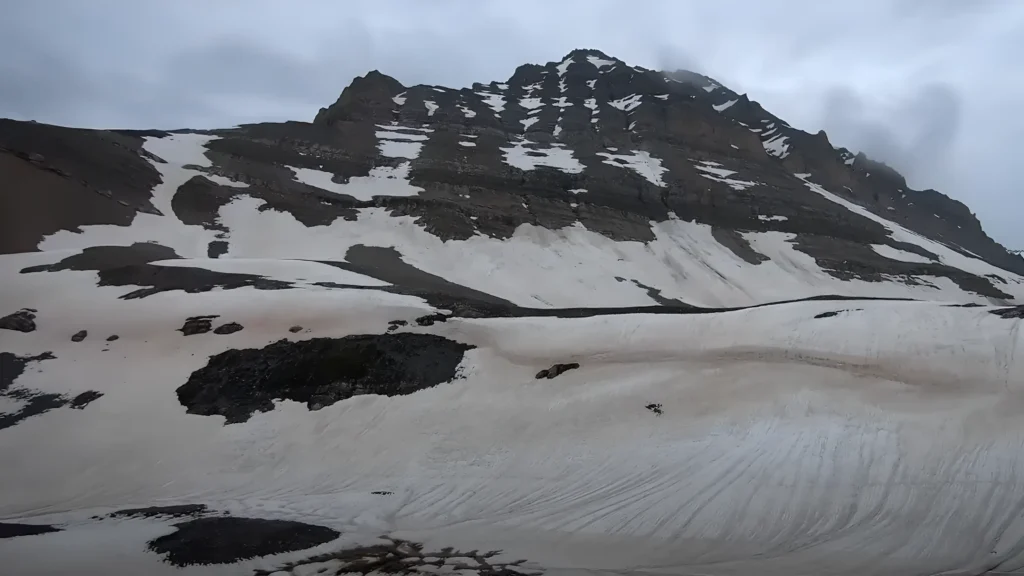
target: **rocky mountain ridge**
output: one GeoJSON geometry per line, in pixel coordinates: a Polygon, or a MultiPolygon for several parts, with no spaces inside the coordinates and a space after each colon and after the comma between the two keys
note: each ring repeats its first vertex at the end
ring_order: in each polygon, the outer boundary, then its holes
{"type": "Polygon", "coordinates": [[[650,243],[658,238],[657,224],[678,221],[705,226],[716,241],[744,263],[755,267],[775,257],[752,245],[753,236],[786,242],[835,279],[934,287],[936,279],[983,298],[1005,303],[1020,297],[1024,260],[990,239],[968,207],[937,192],[912,190],[894,169],[831,144],[824,133],[806,134],[708,77],[689,72],[665,73],[634,67],[595,50],[574,50],[558,62],[521,65],[508,80],[456,89],[423,85],[408,87],[376,70],[354,80],[333,104],[320,110],[312,122],[262,123],[204,132],[206,166],[191,165],[198,172],[175,191],[168,207],[160,210],[150,199],[158,174],[143,141],[168,135],[157,131],[90,131],[8,121],[0,123],[0,173],[5,174],[4,214],[20,214],[0,239],[0,252],[32,251],[48,234],[89,224],[127,225],[137,213],[164,214],[169,208],[182,223],[217,233],[204,254],[212,258],[229,252],[232,233],[220,220],[219,211],[242,193],[263,202],[259,210],[284,211],[309,228],[358,219],[362,210],[383,207],[392,217],[411,216],[427,232],[443,241],[508,240],[524,225],[555,231],[578,226],[617,242],[650,243]],[[961,258],[990,265],[992,269],[951,263],[961,258]],[[31,201],[15,190],[34,189],[31,201]],[[938,255],[932,244],[954,255],[938,255]]]}

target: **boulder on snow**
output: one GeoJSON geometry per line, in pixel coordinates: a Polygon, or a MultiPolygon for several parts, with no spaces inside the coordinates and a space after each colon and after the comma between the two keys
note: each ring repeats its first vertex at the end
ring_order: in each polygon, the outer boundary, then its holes
{"type": "Polygon", "coordinates": [[[230,322],[219,326],[213,330],[214,333],[220,335],[225,335],[234,333],[243,330],[243,326],[239,324],[234,322],[230,322]]]}
{"type": "Polygon", "coordinates": [[[35,317],[36,310],[26,308],[0,318],[0,329],[5,329],[27,333],[36,330],[35,317]]]}
{"type": "Polygon", "coordinates": [[[536,374],[537,379],[547,378],[548,379],[552,379],[569,370],[580,368],[580,363],[572,362],[573,363],[556,364],[549,368],[541,371],[536,374]]]}
{"type": "Polygon", "coordinates": [[[205,316],[197,316],[187,318],[184,324],[179,330],[186,336],[206,333],[212,331],[212,320],[218,317],[217,315],[207,315],[205,316]]]}
{"type": "Polygon", "coordinates": [[[72,335],[71,340],[74,342],[81,342],[86,338],[88,334],[87,330],[81,330],[72,335]]]}

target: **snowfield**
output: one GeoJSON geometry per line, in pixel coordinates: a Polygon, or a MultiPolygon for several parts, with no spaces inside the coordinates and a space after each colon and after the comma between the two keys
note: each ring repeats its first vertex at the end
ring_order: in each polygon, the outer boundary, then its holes
{"type": "MultiPolygon", "coordinates": [[[[153,203],[164,215],[138,214],[130,226],[90,226],[49,235],[36,252],[0,256],[3,314],[22,309],[34,322],[32,331],[0,330],[5,373],[0,393],[0,573],[18,575],[301,574],[359,572],[341,554],[372,557],[365,545],[400,550],[416,573],[487,574],[899,575],[996,573],[1024,569],[1024,346],[1020,315],[1004,312],[1024,298],[1024,279],[879,219],[897,240],[922,247],[952,267],[998,277],[1014,302],[993,302],[942,278],[840,281],[793,247],[793,234],[751,231],[742,236],[766,261],[753,265],[719,242],[708,226],[674,219],[652,224],[653,242],[616,242],[576,224],[555,231],[523,224],[507,239],[440,240],[411,217],[394,217],[381,208],[360,208],[356,218],[310,228],[237,188],[238,195],[216,214],[225,233],[183,224],[170,206],[177,187],[201,172],[205,135],[148,138],[146,149],[166,159],[153,203]],[[385,340],[412,333],[458,343],[458,367],[443,382],[393,394],[363,388],[335,398],[320,366],[304,369],[298,354],[230,373],[239,351],[370,338],[375,351],[385,340]],[[223,562],[181,566],[157,544],[186,529],[186,514],[308,523],[303,548],[265,550],[223,562]],[[308,403],[283,397],[232,422],[217,410],[258,388],[279,366],[299,366],[284,379],[317,388],[308,403]],[[187,406],[180,390],[210,366],[225,368],[210,380],[238,395],[187,406]],[[153,257],[122,267],[98,263],[111,245],[153,257]],[[358,248],[395,249],[397,262],[356,262],[358,248]],[[123,509],[190,505],[206,512],[118,515],[123,509]],[[207,244],[215,239],[228,243],[222,258],[207,258],[207,244]],[[16,535],[26,525],[54,527],[50,533],[16,535]],[[687,305],[738,309],[691,313],[687,305]],[[566,370],[551,379],[539,373],[558,365],[566,370]],[[851,298],[777,303],[829,295],[851,298]]],[[[551,148],[522,161],[574,171],[579,162],[551,148]]],[[[930,263],[919,255],[876,244],[880,257],[930,263]]],[[[661,182],[661,164],[645,155],[652,182],[661,182]]],[[[503,96],[479,93],[499,113],[503,96]]],[[[808,187],[836,203],[846,202],[807,181],[808,187]]],[[[426,361],[415,368],[430,373],[440,361],[426,361]]],[[[341,356],[332,370],[361,361],[341,356]]],[[[199,537],[183,553],[211,544],[199,537]]]]}
{"type": "MultiPolygon", "coordinates": [[[[0,520],[64,525],[55,535],[0,540],[0,557],[14,574],[171,572],[143,543],[172,529],[151,521],[98,521],[90,518],[122,507],[193,503],[248,516],[311,522],[341,531],[350,543],[389,534],[442,547],[501,549],[553,572],[658,570],[667,573],[865,573],[901,574],[983,569],[994,562],[1020,567],[1024,531],[1019,505],[1024,492],[1018,457],[1024,428],[1017,417],[1024,388],[1020,320],[1000,318],[985,307],[958,307],[916,302],[803,302],[714,314],[601,316],[590,318],[453,319],[430,327],[412,327],[472,345],[455,380],[405,397],[359,396],[314,411],[288,400],[242,424],[224,425],[223,417],[186,414],[174,391],[212,355],[230,348],[262,347],[276,340],[383,333],[391,320],[409,320],[432,311],[414,298],[355,290],[228,290],[189,295],[167,293],[133,301],[116,301],[114,289],[97,289],[89,306],[36,291],[39,330],[3,339],[4,348],[18,355],[54,354],[19,377],[18,385],[66,395],[94,389],[104,394],[84,411],[59,409],[0,432],[5,472],[0,478],[0,520]],[[185,314],[218,314],[246,327],[230,337],[208,334],[187,337],[176,331],[185,314]],[[552,380],[536,380],[535,371],[570,360],[581,366],[552,380]],[[68,340],[71,326],[99,335],[120,334],[116,342],[68,340]],[[56,545],[68,554],[46,554],[56,545]]],[[[274,557],[197,573],[238,573],[284,560],[274,557]]],[[[62,272],[61,283],[70,294],[89,285],[85,272],[62,272]]]]}

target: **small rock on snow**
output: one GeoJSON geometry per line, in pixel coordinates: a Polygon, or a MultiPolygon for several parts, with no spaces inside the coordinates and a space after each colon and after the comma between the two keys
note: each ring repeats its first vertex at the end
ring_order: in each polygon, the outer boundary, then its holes
{"type": "Polygon", "coordinates": [[[213,330],[214,334],[224,335],[231,334],[243,330],[243,326],[239,324],[234,322],[230,322],[222,325],[213,330]]]}
{"type": "Polygon", "coordinates": [[[543,378],[552,379],[569,370],[576,369],[580,367],[579,363],[573,362],[574,363],[556,364],[551,367],[551,368],[543,370],[537,373],[536,378],[539,379],[543,378]]]}
{"type": "Polygon", "coordinates": [[[187,318],[184,324],[179,330],[186,336],[210,332],[212,328],[212,319],[216,318],[216,315],[209,315],[207,316],[197,316],[187,318]]]}

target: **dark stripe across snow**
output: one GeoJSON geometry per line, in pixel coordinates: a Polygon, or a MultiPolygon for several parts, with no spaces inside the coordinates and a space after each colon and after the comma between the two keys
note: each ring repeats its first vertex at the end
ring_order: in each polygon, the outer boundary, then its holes
{"type": "MultiPolygon", "coordinates": [[[[630,279],[616,278],[620,281],[629,281],[646,290],[657,305],[613,307],[549,308],[522,307],[502,298],[452,282],[406,263],[396,248],[355,245],[347,249],[345,262],[310,260],[387,282],[392,286],[369,286],[316,282],[321,287],[382,291],[420,297],[436,308],[450,310],[451,315],[438,314],[423,318],[428,323],[448,317],[562,317],[567,318],[622,314],[690,314],[725,312],[805,301],[824,300],[871,300],[910,301],[914,298],[869,297],[842,295],[823,295],[737,307],[698,307],[678,300],[662,297],[659,290],[630,279]]],[[[298,287],[294,283],[251,274],[212,271],[198,267],[169,267],[151,264],[156,261],[181,258],[171,249],[157,244],[137,243],[130,246],[99,246],[87,248],[54,264],[24,268],[20,273],[49,272],[68,270],[100,272],[100,286],[144,286],[119,297],[123,299],[143,298],[160,292],[180,290],[190,293],[245,287],[267,290],[278,290],[298,287]]],[[[1010,318],[1020,314],[1011,307],[992,310],[995,314],[1010,318]]]]}
{"type": "MultiPolygon", "coordinates": [[[[913,298],[823,295],[737,307],[701,307],[661,296],[659,290],[630,279],[616,278],[620,281],[629,281],[646,290],[657,305],[612,307],[550,308],[522,307],[502,298],[452,282],[406,263],[399,252],[391,247],[355,245],[347,249],[345,262],[311,260],[386,282],[391,286],[369,286],[316,282],[321,287],[380,291],[420,297],[436,308],[450,310],[451,314],[437,314],[424,317],[421,323],[430,323],[450,317],[484,318],[491,317],[556,317],[571,318],[623,314],[691,314],[725,312],[805,301],[824,300],[874,300],[909,301],[913,298]]],[[[130,246],[104,246],[90,247],[55,264],[34,266],[23,269],[22,273],[69,270],[91,270],[100,272],[100,285],[144,287],[122,295],[122,299],[141,298],[165,291],[180,290],[191,293],[245,287],[268,290],[296,288],[294,283],[251,274],[210,271],[199,267],[169,267],[151,264],[155,261],[180,258],[172,249],[155,244],[137,243],[130,246]]],[[[992,312],[1005,317],[1013,317],[1014,312],[1003,312],[1001,308],[992,312]]]]}
{"type": "Polygon", "coordinates": [[[346,262],[328,261],[316,261],[321,263],[390,283],[391,286],[375,287],[322,283],[318,285],[342,288],[382,291],[420,297],[437,309],[450,310],[450,314],[434,314],[418,319],[422,326],[451,317],[477,318],[528,317],[546,317],[575,318],[606,315],[637,314],[695,314],[725,312],[805,301],[826,300],[877,300],[908,301],[914,299],[828,295],[774,302],[742,307],[712,308],[694,306],[681,301],[662,298],[656,289],[641,285],[660,304],[645,306],[558,308],[535,308],[519,306],[507,300],[451,282],[439,276],[425,272],[405,262],[398,251],[393,248],[354,245],[346,252],[346,262]]]}
{"type": "MultiPolygon", "coordinates": [[[[316,282],[317,286],[344,289],[375,290],[420,297],[436,308],[451,310],[455,317],[511,317],[534,316],[575,317],[610,314],[651,313],[705,313],[738,310],[745,307],[723,308],[702,308],[677,300],[662,297],[658,289],[624,278],[618,281],[629,281],[646,290],[656,305],[619,307],[546,309],[523,307],[496,296],[451,282],[441,277],[421,270],[405,262],[399,252],[391,247],[355,245],[347,250],[344,261],[313,261],[388,282],[391,286],[369,286],[316,282]]],[[[32,266],[22,269],[20,273],[71,271],[95,271],[99,273],[99,286],[122,286],[136,288],[119,297],[123,299],[143,298],[162,292],[179,290],[192,293],[248,287],[264,290],[280,290],[300,287],[292,282],[274,279],[255,274],[212,271],[200,267],[162,266],[152,262],[181,259],[172,249],[153,243],[137,243],[130,246],[98,246],[86,248],[53,264],[32,266]]],[[[833,296],[814,296],[808,300],[831,299],[912,300],[908,298],[896,298],[833,296]]],[[[747,307],[753,307],[800,301],[788,300],[747,307]]]]}

